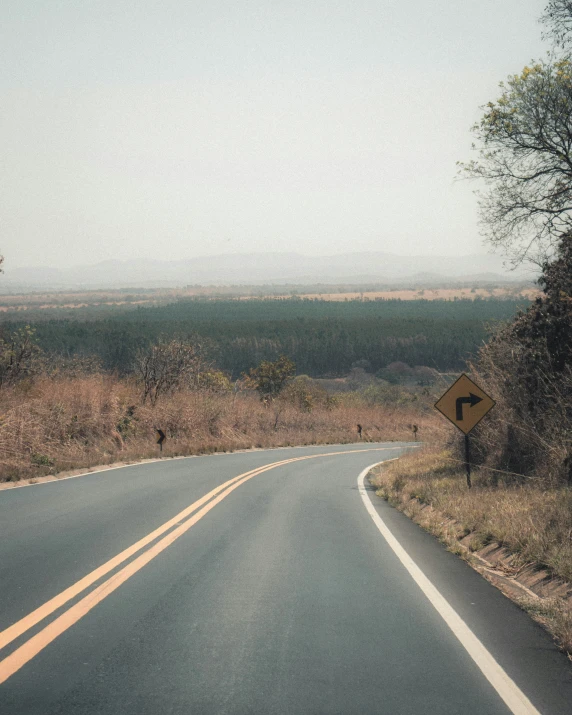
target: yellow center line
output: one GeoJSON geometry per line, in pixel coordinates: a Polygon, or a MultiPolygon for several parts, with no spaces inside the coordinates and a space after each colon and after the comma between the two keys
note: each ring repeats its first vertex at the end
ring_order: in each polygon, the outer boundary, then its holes
{"type": "Polygon", "coordinates": [[[145,537],[99,567],[19,621],[0,633],[0,649],[10,643],[96,581],[174,526],[179,525],[165,536],[84,597],[0,662],[0,684],[4,682],[61,634],[85,615],[100,602],[187,531],[233,491],[247,481],[260,474],[280,466],[303,460],[358,452],[381,451],[393,448],[373,448],[341,451],[293,458],[272,463],[239,475],[217,487],[145,537]],[[178,522],[192,514],[182,525],[178,522]]]}
{"type": "Polygon", "coordinates": [[[112,570],[188,516],[214,496],[238,480],[245,476],[259,472],[259,468],[237,476],[214,489],[153,531],[114,557],[109,560],[20,620],[0,633],[0,650],[4,647],[87,588],[112,570]]]}

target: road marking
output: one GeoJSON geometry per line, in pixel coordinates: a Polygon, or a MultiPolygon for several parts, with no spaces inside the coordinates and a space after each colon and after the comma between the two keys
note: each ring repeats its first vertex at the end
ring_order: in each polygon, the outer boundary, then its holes
{"type": "Polygon", "coordinates": [[[72,606],[0,662],[0,684],[4,682],[61,634],[80,619],[105,598],[186,532],[234,490],[250,479],[274,468],[291,463],[315,458],[370,451],[387,451],[395,447],[374,448],[340,451],[292,458],[265,465],[237,476],[215,488],[168,521],[81,579],[5,630],[0,633],[0,649],[4,647],[66,603],[170,529],[176,526],[173,530],[72,606]]]}
{"type": "Polygon", "coordinates": [[[0,650],[35,625],[111,571],[193,512],[214,496],[237,480],[247,475],[259,471],[256,469],[229,480],[199,499],[149,534],[106,562],[23,618],[0,633],[0,650]]]}
{"type": "Polygon", "coordinates": [[[401,545],[380,516],[368,495],[364,483],[365,475],[378,464],[374,464],[362,471],[358,477],[358,489],[366,509],[380,532],[413,579],[490,683],[514,715],[541,715],[499,664],[453,608],[421,570],[401,545]]]}

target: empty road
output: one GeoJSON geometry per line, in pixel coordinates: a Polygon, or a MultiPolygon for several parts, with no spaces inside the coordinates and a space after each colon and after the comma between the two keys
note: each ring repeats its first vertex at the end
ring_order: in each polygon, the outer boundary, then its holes
{"type": "Polygon", "coordinates": [[[463,562],[371,492],[363,482],[364,469],[373,463],[396,458],[412,445],[389,443],[277,449],[155,462],[22,488],[0,491],[0,709],[2,715],[104,714],[109,715],[307,715],[441,714],[445,715],[572,714],[572,667],[540,627],[463,562]]]}

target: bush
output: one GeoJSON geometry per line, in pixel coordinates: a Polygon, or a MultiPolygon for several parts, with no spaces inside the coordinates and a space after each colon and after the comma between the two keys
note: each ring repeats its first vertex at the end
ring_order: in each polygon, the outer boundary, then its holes
{"type": "Polygon", "coordinates": [[[572,373],[570,362],[572,351],[572,234],[567,234],[560,242],[556,261],[545,264],[540,282],[544,294],[507,326],[501,327],[489,343],[483,347],[473,368],[479,383],[497,402],[496,407],[475,431],[475,451],[488,465],[504,471],[537,476],[555,484],[564,481],[570,484],[572,475],[572,373]]]}

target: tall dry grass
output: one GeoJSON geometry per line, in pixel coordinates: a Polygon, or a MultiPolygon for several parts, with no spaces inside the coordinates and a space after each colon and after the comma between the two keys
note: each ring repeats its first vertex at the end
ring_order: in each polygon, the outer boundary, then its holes
{"type": "Polygon", "coordinates": [[[512,553],[518,555],[522,564],[534,563],[549,570],[556,576],[572,582],[572,490],[565,488],[547,489],[534,480],[529,480],[526,484],[497,487],[491,485],[484,471],[477,471],[472,474],[473,489],[467,489],[463,468],[450,458],[450,454],[441,448],[431,447],[407,456],[383,469],[376,478],[375,484],[386,498],[403,502],[414,499],[431,506],[445,516],[456,521],[460,533],[473,534],[472,549],[494,542],[507,547],[512,553]]]}
{"type": "MultiPolygon", "coordinates": [[[[468,545],[473,552],[492,543],[505,547],[513,556],[512,567],[516,571],[528,566],[546,571],[556,578],[572,584],[572,490],[564,486],[547,488],[543,479],[529,479],[519,483],[492,483],[485,469],[475,471],[472,476],[473,488],[467,489],[464,470],[443,446],[435,445],[412,453],[376,471],[372,481],[379,494],[427,528],[453,548],[463,537],[471,535],[468,545]],[[423,504],[432,507],[430,514],[423,514],[423,504]]],[[[520,604],[535,615],[539,615],[566,651],[572,654],[572,605],[568,598],[560,599],[543,599],[520,604]]]]}
{"type": "Polygon", "coordinates": [[[429,412],[423,413],[410,406],[371,406],[354,396],[336,399],[334,404],[317,405],[308,409],[281,399],[266,406],[252,393],[214,393],[207,391],[180,391],[159,400],[155,406],[141,404],[141,390],[134,382],[103,374],[94,374],[68,378],[38,378],[29,384],[24,382],[0,392],[0,481],[12,481],[102,464],[159,456],[155,428],[160,427],[168,436],[162,456],[208,453],[240,449],[357,441],[357,423],[364,425],[363,437],[372,440],[412,440],[411,423],[419,425],[419,439],[432,439],[440,429],[440,422],[429,412]]]}

